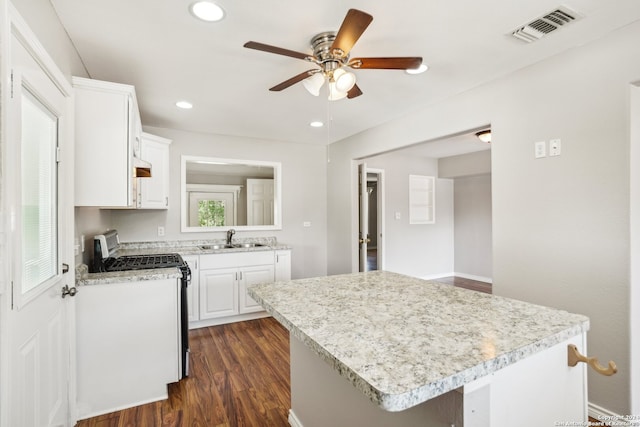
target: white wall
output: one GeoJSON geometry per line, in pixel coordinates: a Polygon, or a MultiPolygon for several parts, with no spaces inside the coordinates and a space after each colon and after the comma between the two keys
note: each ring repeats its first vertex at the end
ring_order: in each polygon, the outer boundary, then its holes
{"type": "Polygon", "coordinates": [[[494,293],[585,314],[590,317],[589,354],[604,360],[614,359],[620,372],[611,378],[589,373],[590,402],[620,414],[630,414],[630,408],[629,209],[629,84],[640,79],[640,56],[635,55],[640,34],[640,22],[636,22],[597,41],[571,50],[503,78],[332,145],[329,169],[329,272],[334,273],[350,271],[353,229],[352,213],[344,208],[352,205],[350,161],[407,145],[455,134],[491,123],[492,130],[493,262],[494,293]],[[561,137],[563,153],[560,157],[534,160],[533,142],[561,137]]]}
{"type": "Polygon", "coordinates": [[[454,179],[454,241],[455,249],[454,270],[458,276],[474,276],[481,280],[492,281],[492,221],[491,174],[484,174],[475,176],[463,177],[454,179]]]}
{"type": "MultiPolygon", "coordinates": [[[[276,161],[282,163],[282,230],[268,231],[238,231],[236,237],[276,236],[278,241],[292,246],[292,278],[326,276],[326,193],[326,147],[314,145],[289,143],[147,127],[144,131],[171,139],[170,152],[170,208],[166,210],[149,211],[139,210],[113,210],[101,217],[110,220],[109,227],[118,229],[122,242],[135,241],[220,239],[225,237],[225,232],[195,233],[181,233],[180,228],[180,176],[181,154],[253,160],[276,161]],[[157,226],[165,226],[165,236],[161,238],[157,236],[157,226]],[[311,227],[302,227],[305,221],[311,222],[311,227]]],[[[78,210],[78,223],[88,225],[84,215],[90,215],[97,221],[100,217],[93,210],[78,210]]]]}
{"type": "Polygon", "coordinates": [[[426,278],[451,274],[454,270],[453,229],[453,181],[448,179],[437,179],[436,184],[436,224],[409,224],[409,174],[438,176],[438,163],[436,159],[412,157],[401,153],[390,153],[366,159],[367,167],[384,170],[385,188],[385,270],[392,271],[413,276],[426,278]],[[395,219],[395,212],[400,212],[401,219],[395,219]]]}

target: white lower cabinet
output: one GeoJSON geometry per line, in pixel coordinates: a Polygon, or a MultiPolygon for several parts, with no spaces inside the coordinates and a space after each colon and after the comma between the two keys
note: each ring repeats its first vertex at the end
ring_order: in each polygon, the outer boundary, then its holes
{"type": "MultiPolygon", "coordinates": [[[[197,291],[193,279],[190,293],[191,306],[198,306],[190,310],[190,327],[195,328],[263,317],[267,315],[261,306],[248,295],[248,288],[254,284],[290,279],[290,250],[283,250],[273,251],[264,251],[240,252],[218,254],[205,254],[199,256],[199,262],[197,291]]],[[[191,264],[197,264],[194,256],[184,256],[192,269],[192,275],[196,274],[191,264]]]]}
{"type": "Polygon", "coordinates": [[[260,311],[263,311],[262,306],[249,296],[247,288],[252,285],[260,283],[270,282],[274,282],[274,265],[265,265],[261,266],[246,267],[239,270],[239,313],[248,313],[260,311]]]}
{"type": "Polygon", "coordinates": [[[291,280],[291,250],[275,250],[275,281],[287,281],[291,280]]]}
{"type": "Polygon", "coordinates": [[[200,292],[199,296],[200,316],[200,320],[229,316],[239,314],[238,299],[238,270],[234,268],[203,270],[200,273],[200,292]]]}
{"type": "Polygon", "coordinates": [[[82,419],[167,398],[167,384],[180,380],[180,342],[179,317],[180,296],[178,278],[132,282],[97,284],[80,286],[76,298],[77,370],[77,402],[78,418],[82,419]]]}

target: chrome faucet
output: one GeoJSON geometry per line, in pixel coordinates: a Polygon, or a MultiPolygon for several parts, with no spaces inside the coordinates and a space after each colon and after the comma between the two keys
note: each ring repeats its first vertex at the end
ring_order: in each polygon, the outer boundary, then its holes
{"type": "Polygon", "coordinates": [[[233,229],[229,229],[227,232],[226,243],[227,245],[231,245],[232,244],[232,240],[234,233],[235,235],[235,230],[233,229]]]}

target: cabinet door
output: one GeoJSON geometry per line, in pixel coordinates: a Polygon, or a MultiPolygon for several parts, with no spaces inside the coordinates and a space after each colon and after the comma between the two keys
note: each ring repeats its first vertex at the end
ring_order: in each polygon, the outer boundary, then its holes
{"type": "Polygon", "coordinates": [[[275,252],[275,281],[287,281],[291,280],[291,250],[279,250],[275,252]]]}
{"type": "Polygon", "coordinates": [[[134,133],[134,114],[138,114],[134,86],[73,77],[75,100],[75,206],[133,207],[133,171],[132,164],[134,142],[130,139],[134,133]]]}
{"type": "Polygon", "coordinates": [[[140,151],[140,158],[151,163],[152,167],[151,178],[138,178],[138,208],[149,209],[168,209],[169,203],[169,148],[170,140],[145,133],[142,133],[142,139],[140,151]]]}
{"type": "Polygon", "coordinates": [[[199,296],[200,302],[200,318],[201,320],[234,315],[238,314],[238,288],[237,284],[238,270],[235,268],[222,269],[200,270],[199,296]]]}
{"type": "Polygon", "coordinates": [[[259,283],[270,283],[274,281],[274,265],[264,265],[258,266],[244,267],[240,269],[240,288],[239,292],[240,296],[240,313],[247,313],[261,311],[263,310],[262,306],[250,297],[247,290],[249,286],[259,283]]]}
{"type": "Polygon", "coordinates": [[[191,281],[187,289],[188,317],[189,322],[199,321],[199,285],[198,256],[182,256],[183,259],[188,265],[191,270],[191,281]]]}

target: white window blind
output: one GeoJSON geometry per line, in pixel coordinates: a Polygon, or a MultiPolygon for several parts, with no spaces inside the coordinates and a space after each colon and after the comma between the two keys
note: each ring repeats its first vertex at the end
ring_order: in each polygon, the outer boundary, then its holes
{"type": "Polygon", "coordinates": [[[36,98],[24,88],[21,103],[22,124],[21,131],[21,189],[22,242],[23,278],[21,288],[23,294],[43,283],[57,274],[57,165],[56,160],[57,138],[57,118],[36,98]]]}

